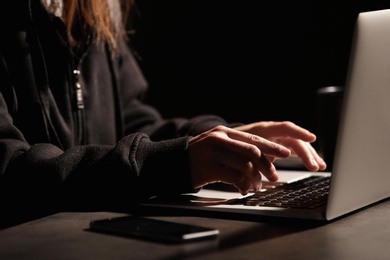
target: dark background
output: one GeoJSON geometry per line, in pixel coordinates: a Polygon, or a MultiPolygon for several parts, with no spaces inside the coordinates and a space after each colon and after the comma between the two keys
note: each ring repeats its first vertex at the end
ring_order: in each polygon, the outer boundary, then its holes
{"type": "Polygon", "coordinates": [[[150,90],[146,101],[157,107],[165,117],[189,117],[202,113],[218,114],[231,122],[241,122],[246,123],[262,120],[290,120],[316,133],[316,92],[318,88],[330,85],[344,85],[354,23],[358,12],[390,8],[390,1],[360,0],[321,0],[301,1],[281,0],[277,1],[243,0],[238,1],[224,0],[180,0],[176,1],[144,0],[136,0],[139,15],[133,22],[136,32],[132,39],[133,46],[141,57],[140,64],[150,84],[150,90]]]}

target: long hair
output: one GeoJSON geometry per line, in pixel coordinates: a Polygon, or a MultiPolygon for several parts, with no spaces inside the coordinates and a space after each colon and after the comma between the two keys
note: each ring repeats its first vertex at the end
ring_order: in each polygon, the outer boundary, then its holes
{"type": "MultiPolygon", "coordinates": [[[[85,38],[85,32],[95,32],[98,45],[103,45],[107,43],[114,55],[118,52],[118,40],[122,37],[127,38],[126,31],[126,27],[131,8],[134,4],[134,0],[127,0],[123,1],[119,0],[63,0],[62,13],[62,18],[64,21],[67,29],[70,42],[73,46],[81,45],[85,38]]],[[[53,5],[49,5],[48,7],[53,9],[53,5]]],[[[54,4],[55,0],[52,0],[50,2],[54,4]]]]}

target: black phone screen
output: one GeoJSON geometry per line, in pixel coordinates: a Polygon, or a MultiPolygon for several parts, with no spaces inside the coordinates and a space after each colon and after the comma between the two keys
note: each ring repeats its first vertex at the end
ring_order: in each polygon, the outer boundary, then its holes
{"type": "Polygon", "coordinates": [[[159,220],[149,218],[133,216],[125,216],[121,217],[117,217],[90,221],[90,230],[95,231],[104,232],[126,236],[137,237],[147,239],[156,240],[164,242],[181,242],[190,241],[208,238],[214,238],[220,233],[217,229],[193,225],[191,224],[185,224],[159,220]]]}

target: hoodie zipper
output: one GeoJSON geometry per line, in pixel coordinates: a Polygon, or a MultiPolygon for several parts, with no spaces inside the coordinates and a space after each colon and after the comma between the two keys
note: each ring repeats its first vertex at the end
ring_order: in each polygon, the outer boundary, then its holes
{"type": "Polygon", "coordinates": [[[74,85],[74,91],[75,113],[75,125],[76,141],[76,145],[78,145],[83,144],[84,140],[84,108],[84,99],[83,95],[82,86],[80,82],[80,73],[81,73],[79,69],[75,69],[74,71],[73,69],[74,85]]]}
{"type": "Polygon", "coordinates": [[[76,67],[75,60],[72,59],[72,63],[74,64],[73,76],[74,84],[73,96],[76,115],[75,121],[76,141],[76,145],[80,145],[86,143],[85,136],[85,129],[84,110],[85,106],[84,99],[84,95],[81,82],[81,66],[84,59],[90,50],[92,45],[92,36],[88,35],[86,42],[86,47],[81,56],[78,60],[76,67]]]}
{"type": "Polygon", "coordinates": [[[76,106],[78,110],[84,109],[84,105],[83,92],[81,87],[80,78],[80,70],[76,69],[73,72],[73,73],[75,80],[75,96],[76,106]]]}

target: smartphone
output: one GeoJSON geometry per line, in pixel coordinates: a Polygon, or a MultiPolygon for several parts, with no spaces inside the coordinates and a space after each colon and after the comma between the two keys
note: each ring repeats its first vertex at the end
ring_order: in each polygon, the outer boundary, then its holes
{"type": "Polygon", "coordinates": [[[159,220],[144,217],[132,216],[124,216],[118,217],[104,219],[94,220],[90,222],[90,230],[93,231],[103,232],[120,235],[152,240],[163,242],[174,243],[186,242],[204,239],[216,238],[219,234],[219,230],[211,228],[193,225],[159,220]]]}

